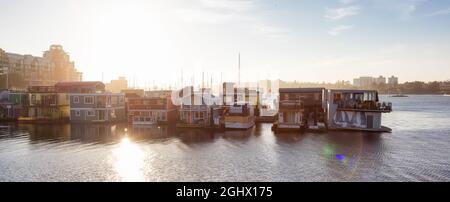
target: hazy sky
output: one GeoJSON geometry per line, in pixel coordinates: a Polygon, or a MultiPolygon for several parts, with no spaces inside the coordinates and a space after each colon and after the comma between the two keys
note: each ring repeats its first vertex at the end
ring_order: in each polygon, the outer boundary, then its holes
{"type": "Polygon", "coordinates": [[[196,83],[201,82],[201,71],[219,81],[222,72],[223,80],[235,80],[237,76],[238,53],[241,52],[242,80],[272,78],[280,78],[285,80],[334,82],[338,80],[349,80],[358,76],[398,75],[401,82],[411,80],[450,80],[450,1],[444,0],[288,0],[131,0],[123,1],[109,0],[0,0],[0,47],[8,52],[39,55],[52,44],[62,44],[76,63],[77,68],[84,72],[84,80],[101,80],[102,71],[105,82],[120,75],[136,78],[139,85],[150,85],[154,82],[172,84],[179,82],[182,68],[185,83],[191,82],[194,71],[196,83]]]}

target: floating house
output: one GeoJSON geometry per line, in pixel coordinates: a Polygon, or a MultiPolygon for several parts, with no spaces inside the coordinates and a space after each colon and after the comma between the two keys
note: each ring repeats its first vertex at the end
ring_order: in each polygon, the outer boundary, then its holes
{"type": "Polygon", "coordinates": [[[234,83],[223,83],[223,99],[224,105],[221,107],[223,108],[224,124],[225,129],[249,129],[255,125],[255,105],[258,101],[257,100],[257,94],[250,94],[250,90],[247,88],[238,88],[234,87],[234,83]]]}
{"type": "Polygon", "coordinates": [[[216,105],[217,97],[213,96],[208,89],[203,89],[199,92],[194,92],[193,87],[188,87],[189,88],[187,91],[181,92],[181,104],[178,109],[178,118],[176,126],[179,128],[218,128],[220,125],[220,106],[216,105]]]}
{"type": "Polygon", "coordinates": [[[105,92],[105,83],[95,81],[91,82],[61,82],[54,85],[58,92],[68,93],[70,106],[70,121],[74,123],[98,123],[122,121],[126,119],[125,112],[125,102],[124,94],[118,93],[113,93],[105,92]]]}
{"type": "Polygon", "coordinates": [[[9,121],[13,121],[18,119],[18,117],[25,117],[29,114],[28,113],[27,107],[29,103],[29,97],[28,93],[24,92],[15,92],[7,90],[5,90],[0,92],[0,120],[9,121]]]}
{"type": "Polygon", "coordinates": [[[281,88],[279,91],[279,106],[278,121],[274,122],[273,128],[276,132],[283,131],[306,129],[325,129],[325,119],[326,105],[324,97],[325,89],[321,88],[281,88]]]}
{"type": "Polygon", "coordinates": [[[156,93],[151,97],[133,98],[129,98],[127,102],[128,122],[137,125],[165,124],[170,124],[175,123],[177,115],[176,106],[172,102],[170,95],[162,93],[156,95],[156,93]]]}
{"type": "Polygon", "coordinates": [[[129,99],[136,98],[140,98],[144,97],[145,93],[143,89],[123,89],[125,90],[121,90],[121,94],[122,92],[125,96],[126,102],[129,99]]]}
{"type": "Polygon", "coordinates": [[[155,97],[159,97],[164,98],[172,95],[172,90],[152,90],[150,91],[145,91],[144,93],[144,97],[151,97],[151,98],[155,97]]]}
{"type": "MultiPolygon", "coordinates": [[[[129,114],[128,110],[129,102],[130,99],[143,98],[144,96],[144,92],[146,92],[142,89],[124,89],[119,91],[124,94],[125,98],[125,113],[127,116],[127,120],[128,118],[128,114],[129,114]]],[[[108,86],[107,84],[106,86],[108,86]]]]}
{"type": "Polygon", "coordinates": [[[392,103],[379,103],[378,91],[364,90],[328,90],[326,99],[328,104],[327,117],[329,129],[340,130],[351,130],[366,131],[385,132],[389,132],[392,130],[381,125],[382,113],[390,113],[392,110],[392,103]]]}
{"type": "Polygon", "coordinates": [[[24,122],[47,122],[51,123],[58,122],[67,122],[70,118],[70,105],[68,93],[60,92],[56,90],[55,86],[30,86],[28,89],[29,103],[27,107],[28,109],[28,113],[26,117],[19,117],[17,121],[24,122]]]}
{"type": "Polygon", "coordinates": [[[126,120],[125,107],[125,99],[124,94],[118,93],[112,93],[105,92],[101,93],[70,93],[70,121],[73,122],[94,123],[115,122],[122,121],[126,120]]]}

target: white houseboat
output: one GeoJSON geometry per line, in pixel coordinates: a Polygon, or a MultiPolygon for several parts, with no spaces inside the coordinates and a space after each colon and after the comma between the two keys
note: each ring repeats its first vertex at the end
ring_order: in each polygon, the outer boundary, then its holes
{"type": "Polygon", "coordinates": [[[247,129],[252,128],[255,124],[255,103],[257,103],[257,95],[247,88],[235,88],[233,83],[223,83],[223,99],[224,103],[223,107],[224,125],[225,129],[247,129]]]}
{"type": "Polygon", "coordinates": [[[382,113],[390,113],[392,110],[392,103],[380,103],[379,100],[377,91],[367,90],[328,90],[326,99],[328,107],[327,111],[328,129],[333,130],[354,130],[361,131],[384,132],[391,132],[390,128],[381,125],[382,113]]]}

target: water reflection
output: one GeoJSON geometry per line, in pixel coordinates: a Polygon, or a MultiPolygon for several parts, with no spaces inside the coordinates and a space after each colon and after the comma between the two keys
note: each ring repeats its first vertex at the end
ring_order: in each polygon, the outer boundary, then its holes
{"type": "Polygon", "coordinates": [[[393,132],[381,134],[350,132],[302,133],[285,133],[275,134],[270,130],[271,124],[258,124],[248,131],[225,131],[213,132],[205,130],[182,130],[172,126],[132,126],[125,124],[96,125],[82,124],[50,125],[12,124],[0,127],[0,180],[29,181],[141,181],[145,180],[160,181],[384,181],[389,180],[416,181],[448,181],[450,177],[450,161],[448,157],[450,141],[450,127],[447,123],[450,118],[449,98],[425,98],[412,96],[407,99],[394,100],[395,112],[384,117],[383,121],[386,126],[393,128],[393,132]],[[419,105],[429,106],[417,111],[419,105]]]}
{"type": "Polygon", "coordinates": [[[12,135],[24,135],[29,139],[31,144],[46,143],[72,143],[77,142],[85,144],[115,144],[120,143],[125,132],[132,138],[134,142],[161,143],[169,143],[175,139],[180,141],[187,145],[195,144],[212,143],[220,138],[228,141],[237,142],[246,142],[252,137],[260,137],[264,132],[261,126],[246,130],[214,131],[199,129],[180,129],[170,125],[165,125],[159,126],[155,125],[147,126],[136,126],[125,124],[11,124],[0,127],[0,138],[12,138],[12,135]]]}
{"type": "Polygon", "coordinates": [[[255,128],[249,128],[251,129],[243,130],[233,130],[225,131],[221,133],[220,134],[222,138],[228,141],[235,142],[239,142],[244,143],[248,141],[254,134],[255,136],[255,128]]]}
{"type": "Polygon", "coordinates": [[[355,178],[360,179],[364,179],[364,175],[369,173],[365,173],[364,170],[368,168],[373,169],[384,164],[380,162],[385,152],[381,146],[382,144],[381,134],[360,132],[331,132],[324,136],[325,140],[320,152],[322,157],[326,160],[327,173],[334,178],[337,179],[348,181],[354,180],[355,178]]]}
{"type": "Polygon", "coordinates": [[[216,138],[215,133],[211,131],[198,129],[181,129],[177,131],[177,138],[179,138],[181,142],[182,142],[187,145],[198,144],[206,144],[214,142],[216,138]]]}
{"type": "Polygon", "coordinates": [[[69,135],[70,135],[72,141],[79,141],[83,143],[113,143],[119,141],[123,133],[123,127],[118,125],[108,124],[68,124],[68,127],[70,127],[70,131],[69,135]]]}
{"type": "Polygon", "coordinates": [[[275,136],[277,144],[294,144],[301,141],[306,135],[307,134],[302,134],[298,132],[293,132],[291,133],[274,133],[273,135],[275,136]]]}
{"type": "MultiPolygon", "coordinates": [[[[61,125],[59,124],[54,125],[50,124],[20,124],[19,123],[18,128],[22,131],[27,131],[29,134],[29,138],[33,144],[49,141],[52,142],[63,142],[71,140],[71,129],[70,125],[66,124],[61,125]]],[[[16,127],[18,126],[13,125],[12,127],[16,127]]]]}

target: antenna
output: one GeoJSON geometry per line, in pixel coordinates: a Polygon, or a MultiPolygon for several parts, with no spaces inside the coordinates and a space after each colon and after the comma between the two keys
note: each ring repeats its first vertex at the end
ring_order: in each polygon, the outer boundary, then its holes
{"type": "Polygon", "coordinates": [[[209,82],[209,76],[207,71],[206,74],[206,87],[209,88],[210,87],[209,82]]]}
{"type": "Polygon", "coordinates": [[[238,59],[238,86],[240,86],[240,80],[241,82],[240,73],[241,69],[240,62],[240,54],[239,52],[238,59]]]}

